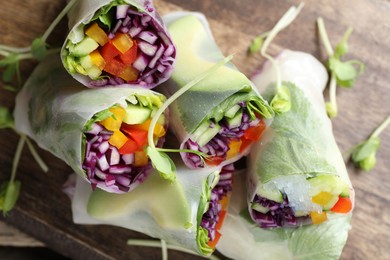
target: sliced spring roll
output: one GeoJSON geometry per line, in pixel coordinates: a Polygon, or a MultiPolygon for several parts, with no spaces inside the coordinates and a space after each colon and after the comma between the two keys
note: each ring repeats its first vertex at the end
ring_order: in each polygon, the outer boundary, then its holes
{"type": "Polygon", "coordinates": [[[230,259],[245,260],[299,259],[306,260],[316,259],[321,260],[339,259],[348,237],[348,233],[351,228],[350,222],[351,213],[325,222],[318,225],[307,225],[294,228],[283,228],[265,229],[261,228],[251,220],[247,210],[245,175],[238,173],[234,177],[234,186],[225,222],[221,230],[221,238],[217,246],[217,250],[230,259]]]}
{"type": "MultiPolygon", "coordinates": [[[[254,88],[250,80],[235,68],[233,64],[229,63],[197,84],[174,101],[171,107],[171,128],[181,144],[181,149],[188,149],[200,151],[207,154],[208,158],[204,161],[197,155],[193,153],[181,153],[182,159],[189,168],[199,168],[212,165],[225,165],[236,161],[248,152],[253,142],[258,141],[266,126],[265,119],[273,117],[273,112],[254,88]]],[[[177,47],[177,62],[171,78],[164,84],[161,90],[165,95],[170,96],[183,87],[189,82],[198,76],[204,73],[224,57],[214,41],[206,19],[201,13],[178,12],[169,14],[163,18],[177,47]]]]}
{"type": "MultiPolygon", "coordinates": [[[[99,187],[109,192],[120,193],[127,192],[135,188],[146,179],[151,172],[152,165],[144,150],[148,146],[147,138],[149,124],[155,113],[165,100],[163,95],[149,90],[136,87],[96,89],[89,90],[82,87],[70,77],[62,67],[60,59],[55,57],[49,57],[40,63],[16,98],[15,117],[15,127],[20,132],[26,134],[36,141],[39,145],[67,163],[73,170],[91,183],[93,187],[99,187]]],[[[160,117],[154,132],[154,142],[161,147],[164,141],[168,122],[165,114],[160,117]]]]}
{"type": "Polygon", "coordinates": [[[175,48],[151,0],[79,0],[72,8],[69,13],[69,24],[70,32],[63,46],[61,55],[64,66],[73,77],[86,86],[91,88],[118,85],[126,83],[151,89],[168,78],[172,70],[176,53],[175,48]]]}
{"type": "MultiPolygon", "coordinates": [[[[254,146],[249,157],[248,168],[248,200],[251,218],[262,228],[287,227],[294,227],[306,224],[317,224],[338,216],[347,214],[352,210],[354,193],[342,156],[333,136],[331,122],[327,116],[322,93],[327,81],[327,72],[321,63],[309,54],[285,50],[276,59],[276,63],[280,70],[281,77],[291,94],[291,110],[282,114],[276,115],[271,125],[264,134],[262,141],[254,146]]],[[[275,67],[270,64],[266,63],[260,73],[252,79],[267,100],[271,100],[275,94],[275,84],[276,78],[275,67]]]]}
{"type": "Polygon", "coordinates": [[[117,226],[141,232],[153,237],[165,240],[167,243],[184,247],[201,255],[208,256],[213,252],[220,237],[219,230],[224,220],[232,186],[232,180],[234,168],[232,164],[220,169],[210,168],[193,171],[185,167],[182,163],[177,162],[177,177],[175,182],[168,184],[157,174],[153,174],[146,180],[144,184],[132,192],[125,194],[116,194],[108,193],[98,189],[93,192],[85,187],[85,182],[78,180],[72,202],[73,219],[76,224],[105,224],[117,226]]]}

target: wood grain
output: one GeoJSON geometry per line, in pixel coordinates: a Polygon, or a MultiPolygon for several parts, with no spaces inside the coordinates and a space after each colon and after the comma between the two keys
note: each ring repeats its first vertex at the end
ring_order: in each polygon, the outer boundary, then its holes
{"type": "MultiPolygon", "coordinates": [[[[275,39],[270,51],[275,55],[281,50],[287,48],[311,53],[321,60],[325,58],[324,50],[319,42],[315,21],[320,15],[324,18],[332,43],[337,43],[349,24],[355,28],[350,40],[349,59],[361,59],[366,65],[366,71],[358,80],[354,89],[338,89],[339,116],[333,120],[336,139],[343,152],[368,136],[371,132],[390,112],[390,89],[388,72],[390,67],[390,15],[390,2],[383,0],[365,0],[343,1],[310,0],[305,2],[305,7],[295,22],[275,39]]],[[[69,199],[61,192],[61,186],[71,171],[65,164],[45,151],[39,150],[51,169],[47,174],[42,173],[26,149],[23,154],[17,176],[23,183],[21,196],[15,209],[5,220],[42,241],[51,248],[74,259],[142,259],[146,256],[151,259],[160,259],[160,250],[130,247],[125,244],[126,239],[135,237],[147,238],[142,234],[118,228],[105,226],[100,227],[75,225],[72,222],[69,199]]],[[[251,39],[258,34],[271,28],[278,19],[290,6],[300,2],[288,0],[212,0],[168,0],[156,2],[158,10],[163,14],[173,10],[189,10],[203,12],[208,18],[217,43],[225,54],[236,53],[234,63],[249,76],[265,61],[258,55],[249,57],[246,53],[246,49],[251,39]]],[[[356,191],[356,205],[352,222],[353,226],[341,259],[390,259],[388,247],[390,239],[390,184],[389,180],[390,166],[390,128],[381,135],[382,142],[377,158],[377,164],[374,170],[368,173],[359,171],[352,165],[348,165],[350,176],[356,191]]],[[[65,5],[65,1],[33,0],[17,1],[2,1],[0,12],[2,32],[0,38],[0,43],[19,46],[28,45],[36,36],[40,35],[65,5]]],[[[0,130],[0,181],[8,178],[18,137],[12,130],[0,130]]],[[[53,46],[60,45],[66,32],[66,22],[63,21],[49,40],[53,46]]],[[[0,104],[12,108],[14,104],[14,94],[0,88],[0,104]]],[[[31,72],[34,62],[24,62],[22,71],[25,79],[31,72]]],[[[169,257],[174,259],[184,257],[185,255],[171,251],[169,257]]]]}

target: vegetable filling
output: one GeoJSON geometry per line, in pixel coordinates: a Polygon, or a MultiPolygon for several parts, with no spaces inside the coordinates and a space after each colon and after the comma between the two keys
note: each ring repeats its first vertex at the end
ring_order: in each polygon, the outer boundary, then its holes
{"type": "Polygon", "coordinates": [[[350,196],[349,186],[334,176],[324,175],[308,179],[310,186],[311,203],[319,210],[307,210],[303,209],[297,210],[295,206],[289,200],[288,195],[281,191],[269,190],[262,188],[258,188],[257,192],[253,200],[251,212],[254,220],[261,228],[290,227],[295,227],[308,224],[320,224],[328,219],[328,214],[335,213],[348,214],[352,209],[352,204],[350,196]]]}
{"type": "MultiPolygon", "coordinates": [[[[128,98],[124,106],[117,104],[110,108],[97,114],[89,123],[90,127],[84,132],[85,142],[85,154],[83,166],[87,176],[93,187],[100,186],[111,189],[118,192],[127,192],[134,188],[148,177],[152,169],[151,162],[147,155],[145,150],[148,144],[147,136],[150,123],[155,112],[162,103],[159,97],[155,96],[143,96],[138,94],[128,98]]],[[[154,142],[159,148],[164,144],[167,125],[164,114],[159,119],[154,129],[153,136],[154,142]]]]}
{"type": "Polygon", "coordinates": [[[162,79],[167,78],[172,69],[172,65],[174,61],[175,50],[167,35],[163,31],[160,25],[147,13],[143,13],[135,11],[128,5],[119,5],[110,9],[107,14],[102,14],[94,19],[86,26],[84,31],[85,35],[84,39],[76,45],[69,41],[66,47],[68,51],[66,58],[66,63],[71,73],[78,73],[87,76],[92,80],[89,85],[95,87],[100,87],[108,85],[117,85],[127,83],[132,83],[147,87],[157,83],[162,79]],[[111,18],[113,21],[106,22],[111,18]]]}
{"type": "Polygon", "coordinates": [[[205,166],[205,163],[208,165],[218,165],[225,161],[233,158],[244,153],[253,142],[260,140],[262,134],[266,127],[264,121],[260,119],[260,116],[256,115],[253,120],[250,117],[247,110],[247,102],[242,102],[239,104],[235,105],[227,111],[226,111],[222,120],[217,123],[212,119],[203,123],[195,130],[194,137],[188,139],[184,145],[185,149],[189,149],[199,151],[205,153],[207,157],[205,162],[199,156],[193,153],[185,153],[185,160],[192,168],[201,168],[205,166]]]}
{"type": "Polygon", "coordinates": [[[219,231],[222,226],[225,217],[227,212],[228,200],[229,199],[228,194],[232,191],[233,177],[234,166],[231,164],[222,168],[220,174],[220,178],[216,186],[212,190],[208,210],[203,214],[200,226],[207,230],[209,240],[207,244],[210,248],[215,248],[221,235],[219,231]]]}

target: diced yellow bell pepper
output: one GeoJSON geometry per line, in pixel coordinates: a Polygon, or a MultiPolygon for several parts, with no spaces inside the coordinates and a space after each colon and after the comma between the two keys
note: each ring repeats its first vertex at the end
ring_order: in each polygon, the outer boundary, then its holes
{"type": "Polygon", "coordinates": [[[228,160],[234,157],[239,153],[242,142],[241,140],[232,140],[229,145],[229,149],[227,153],[226,158],[228,160]]]}
{"type": "Polygon", "coordinates": [[[148,157],[146,151],[136,151],[135,153],[134,162],[134,166],[139,167],[144,166],[148,164],[148,157]]]}
{"type": "Polygon", "coordinates": [[[108,41],[109,40],[107,35],[102,28],[99,27],[97,23],[94,23],[86,29],[85,34],[93,39],[101,46],[105,45],[108,41]]]}
{"type": "Polygon", "coordinates": [[[224,196],[219,202],[221,206],[221,210],[226,210],[228,206],[230,198],[230,196],[224,196]]]}
{"type": "Polygon", "coordinates": [[[113,134],[108,141],[112,146],[114,146],[119,149],[127,142],[128,138],[119,130],[115,130],[113,134]]]}
{"type": "Polygon", "coordinates": [[[104,59],[101,55],[99,51],[97,50],[96,50],[89,54],[89,55],[93,64],[99,68],[101,70],[105,69],[104,68],[106,63],[104,59]]]}
{"type": "Polygon", "coordinates": [[[328,192],[321,191],[321,192],[316,195],[312,197],[312,202],[313,202],[322,206],[328,204],[333,198],[335,196],[328,192]]]}
{"type": "Polygon", "coordinates": [[[99,122],[99,123],[107,129],[112,131],[116,131],[120,129],[122,123],[125,116],[126,116],[126,110],[119,106],[116,106],[109,109],[113,114],[113,115],[99,122]]]}
{"type": "Polygon", "coordinates": [[[122,54],[128,51],[133,45],[133,41],[130,36],[131,35],[121,33],[117,33],[113,40],[112,38],[112,43],[122,54]]]}
{"type": "Polygon", "coordinates": [[[139,72],[139,71],[134,68],[131,66],[126,66],[118,75],[118,76],[126,81],[133,81],[137,80],[139,72]]]}
{"type": "Polygon", "coordinates": [[[312,211],[314,212],[310,212],[310,214],[313,224],[319,224],[327,220],[327,213],[323,211],[324,212],[319,213],[319,212],[312,211]]]}

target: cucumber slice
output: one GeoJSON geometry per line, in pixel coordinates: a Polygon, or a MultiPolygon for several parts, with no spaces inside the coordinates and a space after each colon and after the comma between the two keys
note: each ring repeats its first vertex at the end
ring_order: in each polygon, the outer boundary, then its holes
{"type": "Polygon", "coordinates": [[[197,142],[199,146],[203,146],[205,145],[212,139],[217,135],[221,128],[221,126],[217,124],[212,128],[209,127],[199,138],[198,138],[196,142],[197,142]]]}
{"type": "Polygon", "coordinates": [[[93,66],[87,69],[86,70],[87,75],[92,79],[94,80],[98,78],[102,73],[102,72],[97,66],[93,65],[93,66]]]}
{"type": "Polygon", "coordinates": [[[237,113],[236,114],[233,118],[227,118],[227,124],[230,129],[233,128],[239,127],[241,125],[243,113],[242,110],[237,113]]]}
{"type": "Polygon", "coordinates": [[[89,54],[93,51],[99,47],[99,45],[96,41],[89,37],[85,37],[81,42],[76,45],[71,49],[70,50],[73,55],[81,57],[81,56],[85,56],[89,54]]]}
{"type": "Polygon", "coordinates": [[[314,196],[322,191],[327,192],[333,195],[337,196],[342,192],[344,188],[344,184],[340,179],[338,176],[332,175],[320,175],[313,178],[307,180],[310,184],[310,196],[314,196]]]}
{"type": "Polygon", "coordinates": [[[350,188],[346,183],[345,186],[340,194],[341,197],[350,197],[350,188]]]}
{"type": "Polygon", "coordinates": [[[193,132],[194,140],[196,142],[197,142],[201,135],[207,130],[208,130],[211,124],[211,122],[207,121],[205,121],[199,125],[197,129],[193,132]]]}
{"type": "Polygon", "coordinates": [[[262,186],[259,186],[256,192],[257,194],[258,195],[262,197],[276,202],[281,203],[283,202],[283,197],[282,193],[278,190],[274,190],[266,189],[262,186]]]}
{"type": "Polygon", "coordinates": [[[126,113],[126,115],[123,121],[124,123],[131,124],[141,124],[145,122],[150,116],[152,111],[148,108],[146,107],[142,107],[129,104],[128,105],[126,109],[125,107],[126,113]]]}
{"type": "Polygon", "coordinates": [[[266,214],[268,212],[269,212],[270,209],[263,206],[257,203],[253,203],[252,205],[252,209],[261,213],[266,214]]]}
{"type": "Polygon", "coordinates": [[[241,107],[240,105],[236,104],[225,112],[224,116],[228,118],[233,118],[241,107]]]}
{"type": "Polygon", "coordinates": [[[87,70],[92,67],[95,66],[93,62],[92,61],[92,60],[89,55],[87,55],[80,58],[80,64],[83,68],[87,70]]]}
{"type": "Polygon", "coordinates": [[[322,207],[323,210],[330,210],[337,202],[339,198],[338,196],[334,196],[328,203],[323,206],[322,207]]]}

